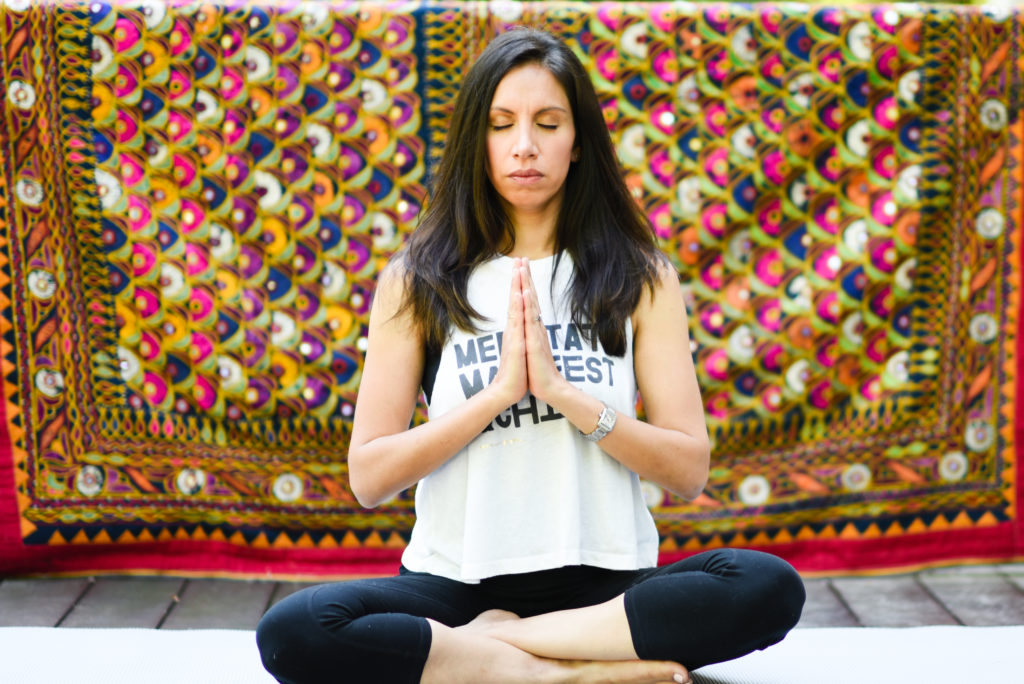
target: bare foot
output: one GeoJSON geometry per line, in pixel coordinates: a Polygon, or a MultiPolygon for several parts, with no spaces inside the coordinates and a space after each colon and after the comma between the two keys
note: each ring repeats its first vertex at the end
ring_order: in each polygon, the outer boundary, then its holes
{"type": "MultiPolygon", "coordinates": [[[[554,666],[551,673],[555,675],[551,681],[566,684],[688,684],[692,681],[687,670],[677,663],[662,661],[624,660],[575,661],[539,658],[554,666]]],[[[522,619],[514,613],[498,609],[492,609],[482,613],[469,623],[456,629],[488,636],[491,630],[502,623],[522,619]]]]}
{"type": "Polygon", "coordinates": [[[679,664],[665,661],[653,661],[634,660],[630,661],[554,661],[564,666],[567,677],[564,681],[573,684],[688,684],[692,681],[687,670],[679,664]]]}
{"type": "Polygon", "coordinates": [[[477,683],[486,681],[504,684],[687,684],[692,681],[686,669],[674,662],[633,660],[567,660],[538,657],[511,644],[482,633],[519,618],[515,614],[504,611],[486,611],[464,626],[451,628],[429,620],[432,632],[431,650],[421,679],[425,684],[477,683]]]}

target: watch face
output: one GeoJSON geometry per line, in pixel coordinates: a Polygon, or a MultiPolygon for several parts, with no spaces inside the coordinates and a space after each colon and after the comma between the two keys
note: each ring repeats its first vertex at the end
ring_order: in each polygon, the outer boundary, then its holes
{"type": "Polygon", "coordinates": [[[616,415],[613,409],[606,407],[603,411],[599,419],[595,433],[600,433],[601,438],[615,426],[616,415]]]}
{"type": "Polygon", "coordinates": [[[609,407],[606,407],[601,416],[599,422],[599,427],[606,431],[611,430],[615,423],[616,417],[615,411],[609,407]]]}
{"type": "Polygon", "coordinates": [[[598,441],[605,436],[611,431],[615,424],[616,416],[614,409],[605,406],[598,420],[597,426],[590,434],[581,433],[587,439],[594,442],[598,441]]]}

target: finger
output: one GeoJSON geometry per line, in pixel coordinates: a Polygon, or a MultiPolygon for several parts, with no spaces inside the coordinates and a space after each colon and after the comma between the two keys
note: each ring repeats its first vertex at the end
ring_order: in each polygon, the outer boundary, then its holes
{"type": "Polygon", "coordinates": [[[522,295],[514,291],[510,305],[509,322],[503,335],[502,344],[503,350],[507,347],[513,353],[525,353],[526,324],[524,319],[522,295]]]}
{"type": "Polygon", "coordinates": [[[501,359],[511,359],[525,355],[525,340],[526,330],[525,325],[523,296],[521,284],[521,275],[517,267],[513,271],[509,300],[508,320],[501,344],[501,359]]]}
{"type": "Polygon", "coordinates": [[[532,276],[527,268],[521,276],[523,281],[524,299],[528,305],[533,308],[533,318],[541,317],[541,308],[537,294],[537,290],[532,280],[532,276]]]}
{"type": "Polygon", "coordinates": [[[536,289],[532,281],[532,277],[527,259],[522,259],[523,264],[520,269],[520,279],[522,283],[524,304],[524,314],[525,320],[529,323],[541,323],[541,312],[539,302],[536,295],[536,289]]]}
{"type": "Polygon", "coordinates": [[[528,259],[525,258],[521,260],[520,268],[521,276],[524,288],[528,288],[535,291],[535,287],[532,278],[532,272],[528,259]]]}
{"type": "Polygon", "coordinates": [[[520,266],[521,270],[525,273],[525,280],[528,280],[532,286],[532,272],[530,267],[530,263],[528,258],[522,258],[520,261],[520,266]]]}
{"type": "MultiPolygon", "coordinates": [[[[509,297],[508,314],[509,322],[519,321],[523,321],[522,276],[518,267],[514,267],[513,270],[509,297]]],[[[520,261],[516,258],[515,262],[520,261]]]]}
{"type": "Polygon", "coordinates": [[[537,301],[531,290],[524,290],[523,296],[524,302],[524,337],[527,349],[527,355],[535,361],[546,359],[553,361],[549,332],[544,321],[537,301]]]}
{"type": "Polygon", "coordinates": [[[523,300],[524,320],[528,330],[539,328],[543,329],[544,324],[542,319],[541,312],[534,293],[532,289],[524,288],[522,295],[523,300]]]}

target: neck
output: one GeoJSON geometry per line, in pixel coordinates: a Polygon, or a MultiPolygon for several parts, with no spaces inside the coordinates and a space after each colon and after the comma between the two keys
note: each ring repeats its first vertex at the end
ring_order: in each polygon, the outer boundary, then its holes
{"type": "Polygon", "coordinates": [[[507,256],[534,259],[539,259],[553,256],[556,247],[555,226],[557,215],[525,215],[520,214],[512,216],[514,243],[507,256]]]}
{"type": "Polygon", "coordinates": [[[527,258],[531,260],[537,260],[550,257],[555,253],[555,247],[553,241],[535,245],[524,242],[517,238],[515,245],[505,256],[516,258],[527,258]]]}

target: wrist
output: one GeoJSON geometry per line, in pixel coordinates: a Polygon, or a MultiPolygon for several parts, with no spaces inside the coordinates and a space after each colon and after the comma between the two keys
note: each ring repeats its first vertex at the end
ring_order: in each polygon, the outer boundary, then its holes
{"type": "Polygon", "coordinates": [[[615,427],[617,415],[613,408],[603,403],[603,408],[598,417],[596,426],[592,431],[586,432],[580,431],[584,438],[593,442],[598,442],[610,433],[615,427]]]}
{"type": "Polygon", "coordinates": [[[515,397],[516,391],[504,386],[498,384],[492,383],[475,395],[474,396],[485,402],[488,407],[488,411],[492,411],[496,415],[511,406],[519,402],[525,394],[525,392],[515,397]]]}
{"type": "Polygon", "coordinates": [[[531,390],[537,398],[561,413],[565,414],[565,410],[570,410],[574,400],[581,394],[585,394],[580,389],[574,386],[559,374],[555,378],[550,387],[545,388],[538,391],[531,390]]]}
{"type": "Polygon", "coordinates": [[[544,399],[550,406],[563,415],[577,428],[581,435],[589,434],[595,429],[606,406],[601,400],[585,392],[579,388],[566,381],[563,386],[550,400],[544,399]]]}

